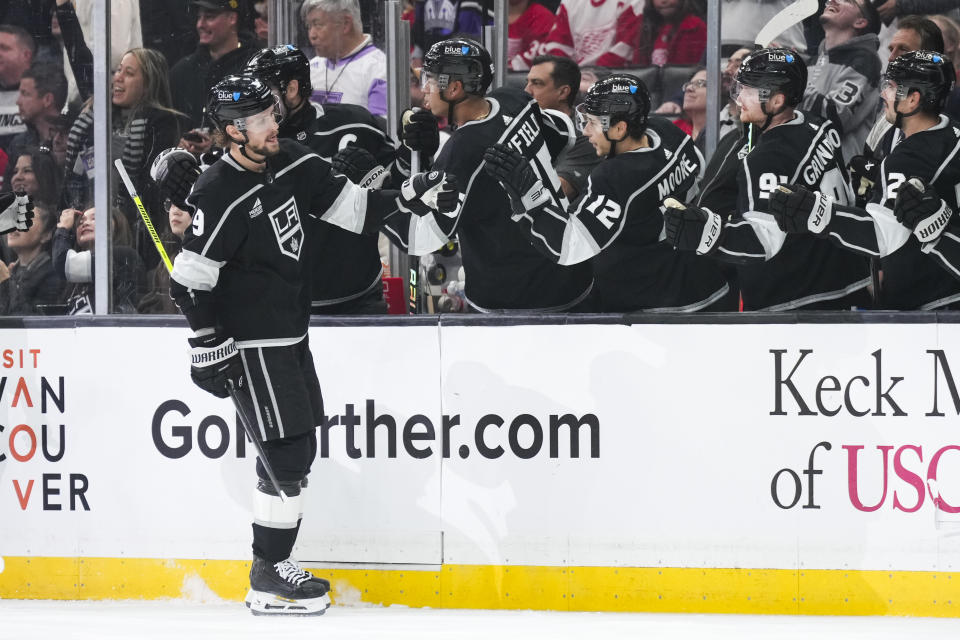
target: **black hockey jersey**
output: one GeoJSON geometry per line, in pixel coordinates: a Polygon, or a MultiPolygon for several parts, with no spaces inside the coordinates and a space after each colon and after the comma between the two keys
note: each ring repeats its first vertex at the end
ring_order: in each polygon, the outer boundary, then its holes
{"type": "MultiPolygon", "coordinates": [[[[554,127],[552,121],[541,114],[536,102],[527,94],[516,88],[503,87],[492,91],[486,98],[492,109],[484,120],[468,122],[454,131],[434,163],[433,168],[454,174],[463,195],[463,205],[451,216],[428,216],[412,219],[408,246],[411,254],[420,255],[439,249],[456,234],[459,240],[466,276],[466,298],[478,310],[519,310],[564,311],[586,299],[592,287],[592,273],[588,264],[563,267],[541,255],[530,243],[521,228],[510,220],[511,207],[506,191],[482,169],[484,151],[498,141],[513,144],[534,163],[554,201],[566,203],[556,174],[551,165],[553,157],[561,149],[548,147],[547,141],[557,139],[556,135],[546,135],[545,130],[554,127]]],[[[563,139],[573,141],[572,135],[563,134],[563,139]]]]}
{"type": "Polygon", "coordinates": [[[911,232],[896,221],[893,210],[899,186],[914,176],[933,186],[940,198],[956,212],[958,205],[957,185],[960,180],[960,125],[941,114],[939,123],[929,129],[915,133],[897,144],[881,163],[879,184],[875,185],[871,202],[866,205],[866,215],[859,215],[855,212],[836,212],[827,228],[828,236],[839,245],[863,254],[880,258],[882,277],[877,306],[884,309],[913,310],[939,309],[960,302],[960,283],[946,276],[942,270],[941,259],[935,254],[928,254],[911,232]]]}
{"type": "MultiPolygon", "coordinates": [[[[313,313],[323,314],[325,308],[358,298],[381,286],[382,269],[377,234],[355,234],[331,225],[318,230],[318,249],[312,253],[315,275],[311,293],[313,313]]],[[[321,105],[310,103],[282,122],[279,134],[282,138],[294,139],[310,148],[327,162],[341,149],[350,144],[368,150],[385,168],[394,160],[395,148],[378,125],[378,121],[364,108],[356,105],[338,104],[321,105]]]]}
{"type": "Polygon", "coordinates": [[[716,258],[738,264],[738,278],[744,310],[776,310],[849,308],[847,296],[856,292],[864,294],[858,303],[865,304],[870,300],[865,292],[871,281],[868,261],[807,234],[784,234],[768,212],[769,195],[778,185],[793,183],[826,193],[840,203],[853,203],[853,195],[842,156],[840,134],[830,122],[796,111],[793,120],[767,130],[761,135],[754,148],[742,157],[737,175],[738,191],[736,213],[724,226],[716,258]]]}
{"type": "Polygon", "coordinates": [[[181,253],[177,256],[171,278],[171,293],[179,303],[189,296],[190,304],[181,304],[193,329],[214,327],[237,340],[239,346],[279,346],[298,342],[306,334],[310,310],[310,283],[309,254],[317,249],[317,234],[325,221],[358,233],[381,225],[383,217],[395,211],[395,192],[370,192],[353,185],[343,176],[331,172],[330,165],[308,149],[292,141],[280,139],[280,153],[269,159],[266,173],[248,171],[227,153],[199,177],[187,201],[195,207],[192,226],[187,229],[181,253]]]}
{"type": "Polygon", "coordinates": [[[643,310],[672,311],[694,311],[708,307],[729,293],[729,286],[715,265],[707,259],[675,251],[660,239],[664,226],[661,204],[667,196],[685,200],[699,177],[703,161],[692,139],[668,120],[656,117],[650,119],[646,133],[650,146],[620,153],[601,162],[590,174],[585,195],[565,212],[547,203],[513,218],[527,233],[530,241],[550,259],[560,264],[571,265],[589,260],[593,265],[599,312],[621,312],[643,310]]]}

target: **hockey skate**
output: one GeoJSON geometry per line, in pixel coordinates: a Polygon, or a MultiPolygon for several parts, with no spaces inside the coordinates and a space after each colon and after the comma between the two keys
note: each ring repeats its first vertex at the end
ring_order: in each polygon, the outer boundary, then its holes
{"type": "Polygon", "coordinates": [[[303,616],[322,615],[330,604],[328,581],[313,576],[299,567],[295,562],[288,559],[277,563],[272,563],[255,555],[250,572],[250,589],[246,598],[246,605],[254,615],[294,615],[303,616]]]}

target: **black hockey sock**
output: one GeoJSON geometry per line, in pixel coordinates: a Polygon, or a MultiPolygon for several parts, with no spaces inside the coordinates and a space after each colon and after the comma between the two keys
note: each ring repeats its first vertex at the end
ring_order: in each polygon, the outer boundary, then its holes
{"type": "Polygon", "coordinates": [[[288,559],[292,552],[299,530],[301,520],[298,520],[297,526],[292,529],[281,529],[263,526],[258,524],[253,524],[253,541],[252,548],[255,555],[274,563],[288,559]]]}

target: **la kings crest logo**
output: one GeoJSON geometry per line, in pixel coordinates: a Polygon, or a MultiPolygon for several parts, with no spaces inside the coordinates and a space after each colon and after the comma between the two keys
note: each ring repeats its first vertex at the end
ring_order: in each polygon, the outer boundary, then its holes
{"type": "Polygon", "coordinates": [[[304,235],[301,219],[296,204],[295,200],[292,196],[281,206],[268,214],[276,238],[281,252],[285,255],[299,261],[304,235]]]}

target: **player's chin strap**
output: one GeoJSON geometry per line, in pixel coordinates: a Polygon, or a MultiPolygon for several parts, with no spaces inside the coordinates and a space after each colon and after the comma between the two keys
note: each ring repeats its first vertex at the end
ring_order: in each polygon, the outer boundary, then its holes
{"type": "Polygon", "coordinates": [[[607,155],[608,158],[612,158],[616,156],[617,143],[621,142],[628,137],[628,133],[626,133],[620,138],[615,140],[609,137],[609,127],[603,132],[605,138],[610,144],[610,150],[607,155]]]}
{"type": "Polygon", "coordinates": [[[249,142],[249,138],[246,133],[245,128],[242,121],[236,120],[235,119],[234,124],[241,133],[243,137],[243,141],[241,142],[230,137],[231,141],[236,144],[242,156],[251,162],[257,165],[262,165],[266,168],[266,156],[260,159],[256,159],[246,152],[246,146],[249,142]]]}
{"type": "Polygon", "coordinates": [[[893,106],[895,114],[896,114],[894,126],[898,129],[902,130],[902,118],[914,116],[921,111],[922,104],[918,104],[918,107],[908,113],[899,112],[898,107],[902,98],[898,92],[895,97],[893,106]]]}
{"type": "Polygon", "coordinates": [[[772,113],[767,111],[766,106],[766,100],[760,103],[761,112],[766,116],[766,118],[763,125],[759,127],[759,132],[764,132],[770,125],[774,117],[775,117],[783,113],[789,107],[786,103],[778,110],[772,113]]]}
{"type": "Polygon", "coordinates": [[[454,117],[454,106],[461,103],[467,99],[468,94],[464,93],[464,95],[461,99],[454,101],[449,100],[444,97],[444,93],[445,89],[440,89],[437,93],[441,100],[447,104],[447,125],[451,131],[455,130],[457,127],[454,117]]]}

